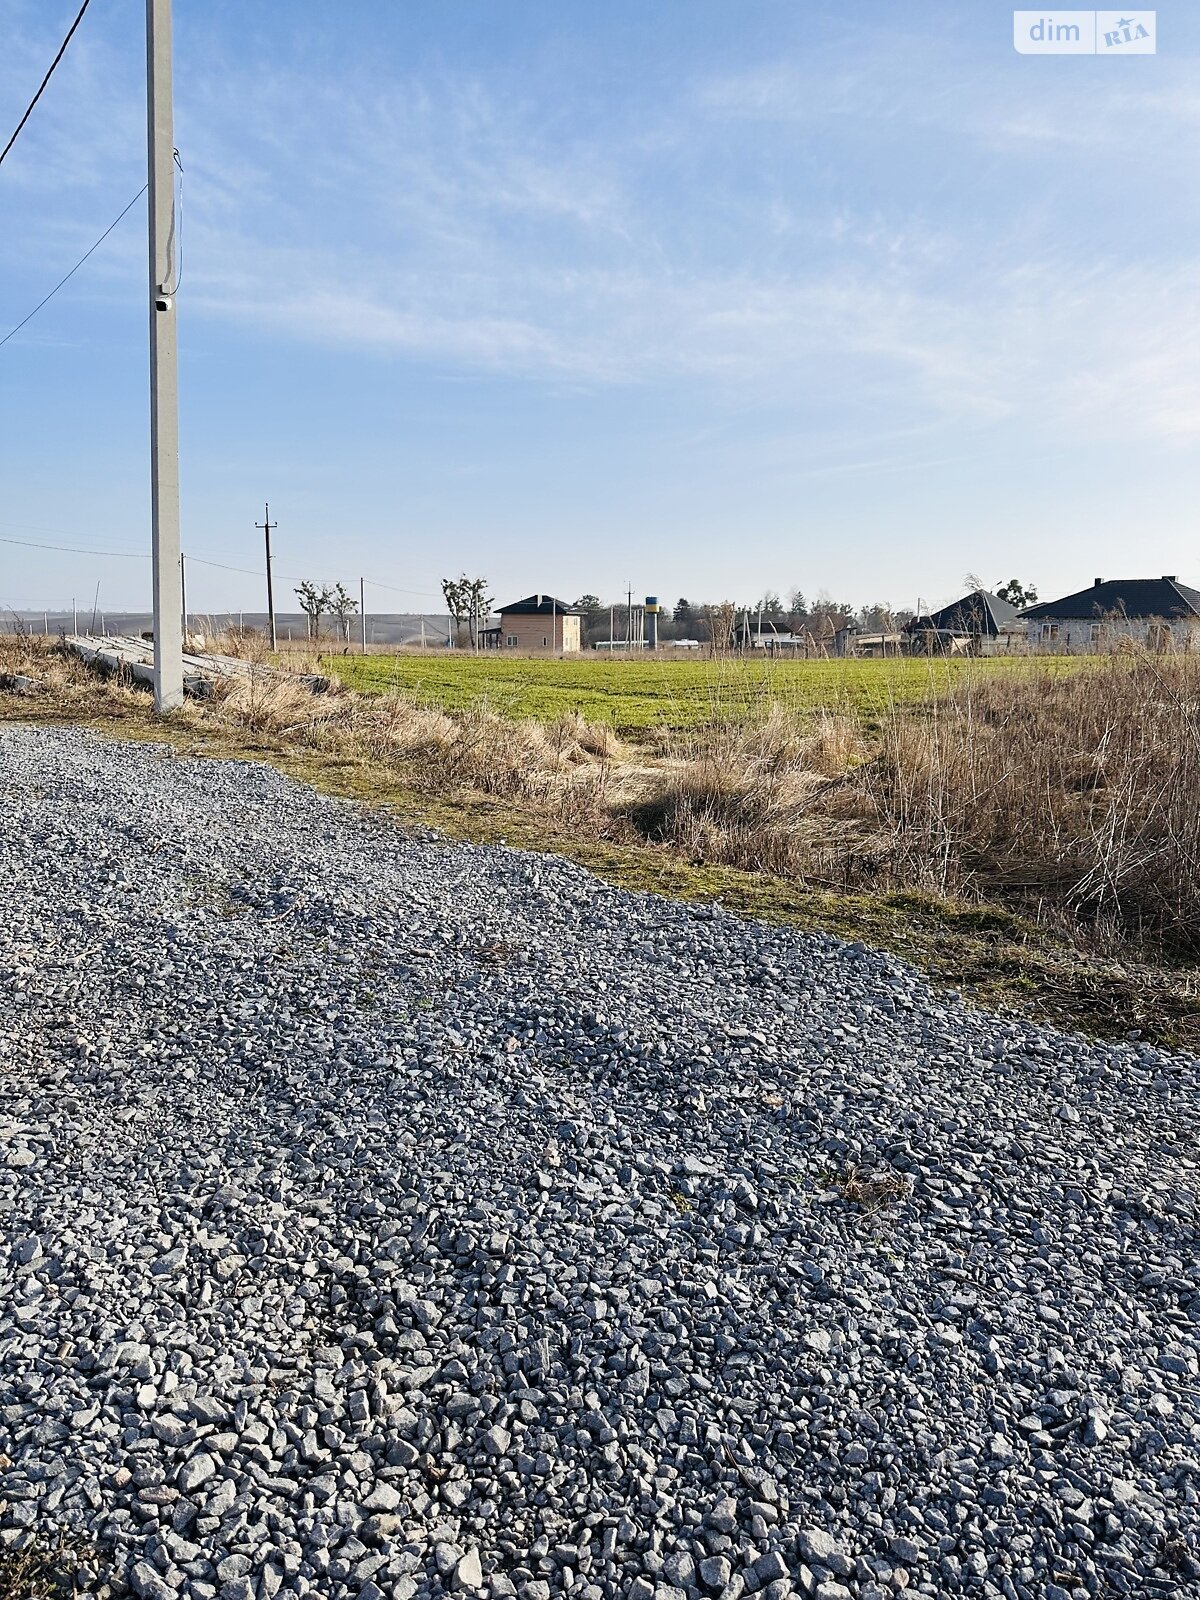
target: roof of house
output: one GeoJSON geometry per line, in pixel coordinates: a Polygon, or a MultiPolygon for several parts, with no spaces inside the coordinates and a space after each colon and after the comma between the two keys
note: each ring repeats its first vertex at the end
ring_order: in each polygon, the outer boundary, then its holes
{"type": "Polygon", "coordinates": [[[581,615],[577,608],[550,595],[540,593],[527,596],[523,599],[498,608],[501,616],[514,615],[581,615]]]}
{"type": "Polygon", "coordinates": [[[975,635],[997,636],[1004,626],[1016,620],[1018,616],[1017,608],[994,593],[979,589],[930,614],[912,618],[907,627],[909,631],[934,630],[975,635]]]}
{"type": "Polygon", "coordinates": [[[1092,619],[1105,616],[1123,616],[1134,619],[1200,618],[1200,591],[1179,583],[1173,574],[1158,578],[1140,579],[1095,580],[1092,586],[1062,598],[1037,604],[1022,611],[1021,617],[1032,621],[1043,618],[1066,619],[1092,619]]]}

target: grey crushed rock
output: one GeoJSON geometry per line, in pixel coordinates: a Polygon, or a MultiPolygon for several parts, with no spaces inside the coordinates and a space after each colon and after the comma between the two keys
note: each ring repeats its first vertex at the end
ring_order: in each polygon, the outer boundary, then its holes
{"type": "Polygon", "coordinates": [[[166,1600],[429,1600],[440,1595],[603,1600],[887,1600],[956,1594],[1013,1600],[1200,1594],[1200,1253],[1197,1249],[1198,1062],[1137,1043],[1099,1044],[967,1008],[888,955],[610,887],[556,858],[451,843],[309,792],[259,764],[205,762],[61,731],[0,728],[0,968],[0,1555],[70,1535],[84,1593],[166,1600]],[[856,1207],[835,1179],[898,1178],[878,1211],[856,1207]]]}

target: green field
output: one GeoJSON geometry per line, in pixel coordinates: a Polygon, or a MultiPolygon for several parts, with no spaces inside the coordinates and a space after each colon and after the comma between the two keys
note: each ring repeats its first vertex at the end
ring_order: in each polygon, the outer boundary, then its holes
{"type": "Polygon", "coordinates": [[[911,703],[936,697],[965,673],[1012,671],[1026,665],[1023,661],[942,659],[748,661],[741,658],[541,659],[491,654],[432,653],[330,657],[322,665],[349,686],[365,693],[400,692],[420,702],[453,711],[484,706],[504,715],[550,721],[571,711],[629,733],[660,727],[678,729],[742,717],[775,701],[799,711],[821,708],[852,711],[868,720],[894,702],[911,703]]]}

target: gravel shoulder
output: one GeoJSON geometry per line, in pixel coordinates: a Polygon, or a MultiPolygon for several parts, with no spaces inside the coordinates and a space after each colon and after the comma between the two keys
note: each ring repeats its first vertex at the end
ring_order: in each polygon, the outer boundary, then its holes
{"type": "Polygon", "coordinates": [[[1200,1063],[1135,1043],[1101,1044],[968,1008],[871,949],[611,887],[558,858],[448,842],[316,794],[260,764],[183,759],[164,746],[115,745],[77,731],[0,727],[0,1213],[0,1575],[64,1537],[86,1593],[261,1600],[280,1594],[401,1600],[449,1593],[591,1600],[887,1599],[914,1594],[1037,1597],[1200,1594],[1200,1063]]]}

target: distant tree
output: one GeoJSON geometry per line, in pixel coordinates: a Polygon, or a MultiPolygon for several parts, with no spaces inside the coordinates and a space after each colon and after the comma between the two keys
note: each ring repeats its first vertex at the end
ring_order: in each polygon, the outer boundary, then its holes
{"type": "Polygon", "coordinates": [[[996,595],[1019,609],[1035,604],[1038,599],[1038,592],[1033,585],[1022,585],[1020,581],[1014,578],[996,588],[996,595]]]}
{"type": "Polygon", "coordinates": [[[765,619],[776,621],[784,615],[784,608],[779,594],[769,588],[760,599],[757,609],[765,619]]]}
{"type": "Polygon", "coordinates": [[[794,634],[801,635],[807,632],[810,619],[809,602],[801,589],[795,587],[789,591],[785,620],[787,628],[794,634]]]}
{"type": "Polygon", "coordinates": [[[477,649],[480,630],[490,612],[493,601],[486,578],[480,577],[469,581],[467,595],[467,605],[468,625],[472,648],[477,649]]]}
{"type": "Polygon", "coordinates": [[[464,572],[456,579],[442,579],[441,585],[446,604],[454,625],[455,636],[460,638],[465,624],[471,648],[477,648],[480,626],[488,615],[493,602],[488,590],[488,581],[482,577],[471,579],[464,572]]]}
{"type": "Polygon", "coordinates": [[[850,605],[836,602],[826,590],[822,589],[811,606],[809,613],[814,622],[822,622],[828,619],[834,621],[836,627],[841,627],[854,613],[855,608],[850,605]]]}
{"type": "Polygon", "coordinates": [[[302,612],[306,615],[308,623],[308,638],[316,640],[320,635],[322,617],[329,609],[334,597],[333,591],[326,586],[318,587],[310,581],[305,581],[294,590],[299,602],[302,612]]]}
{"type": "Polygon", "coordinates": [[[446,605],[452,620],[454,643],[461,643],[465,622],[470,612],[471,600],[471,581],[464,573],[455,579],[442,579],[441,585],[446,605]]]}
{"type": "Polygon", "coordinates": [[[728,651],[733,647],[737,616],[737,609],[733,601],[725,601],[717,604],[705,605],[701,609],[701,614],[708,627],[711,650],[715,653],[728,651]]]}
{"type": "Polygon", "coordinates": [[[973,592],[987,589],[979,574],[969,571],[964,575],[963,583],[968,592],[973,593],[973,592]]]}
{"type": "Polygon", "coordinates": [[[332,590],[327,592],[327,605],[331,614],[337,618],[339,636],[345,644],[349,642],[351,620],[359,608],[358,601],[351,596],[339,581],[332,590]]]}
{"type": "Polygon", "coordinates": [[[854,615],[854,607],[836,602],[826,590],[820,590],[816,599],[811,605],[805,625],[815,641],[824,649],[830,649],[837,633],[849,624],[854,615]]]}
{"type": "Polygon", "coordinates": [[[889,633],[895,631],[895,618],[891,607],[884,602],[862,607],[858,612],[856,619],[865,633],[889,633]]]}
{"type": "Polygon", "coordinates": [[[607,637],[609,625],[607,608],[597,595],[585,594],[575,601],[575,609],[583,614],[581,628],[584,643],[591,644],[607,637]]]}
{"type": "Polygon", "coordinates": [[[696,610],[687,599],[682,597],[676,602],[673,612],[673,620],[677,623],[690,624],[696,620],[696,610]]]}

